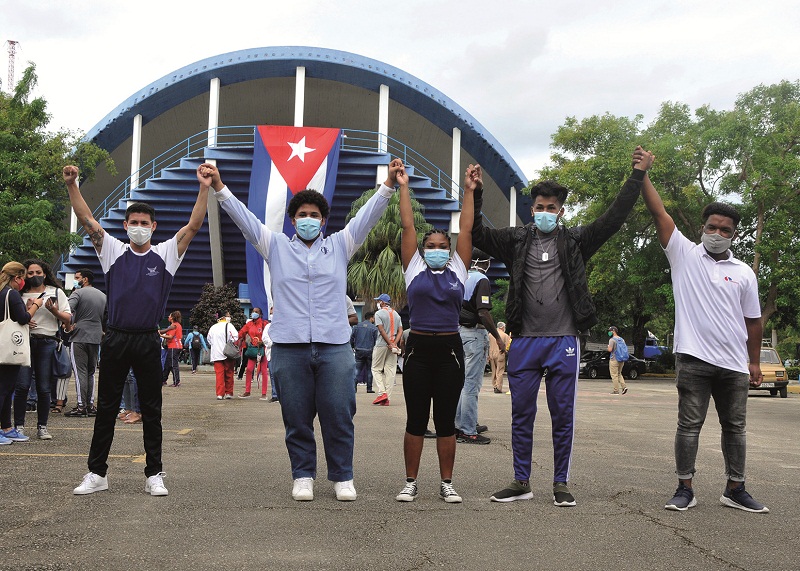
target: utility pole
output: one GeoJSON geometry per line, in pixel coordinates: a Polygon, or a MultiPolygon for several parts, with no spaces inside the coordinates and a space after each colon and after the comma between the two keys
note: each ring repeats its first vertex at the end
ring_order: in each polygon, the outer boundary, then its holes
{"type": "Polygon", "coordinates": [[[15,63],[16,47],[19,42],[13,40],[9,40],[6,42],[8,45],[8,71],[7,88],[9,92],[13,92],[14,86],[15,68],[15,63]]]}

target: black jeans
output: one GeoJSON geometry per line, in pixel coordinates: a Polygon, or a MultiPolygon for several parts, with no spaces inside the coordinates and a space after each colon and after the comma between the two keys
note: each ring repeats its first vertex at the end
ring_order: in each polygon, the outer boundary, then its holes
{"type": "Polygon", "coordinates": [[[182,349],[169,348],[167,351],[165,365],[163,368],[162,379],[162,383],[166,383],[170,372],[171,371],[173,375],[173,385],[180,385],[179,358],[182,349]]]}
{"type": "Polygon", "coordinates": [[[88,470],[105,477],[108,469],[107,461],[114,435],[114,428],[120,406],[122,394],[128,372],[132,368],[137,381],[143,428],[144,445],[146,457],[145,475],[149,477],[162,472],[162,436],[161,413],[162,403],[161,380],[162,375],[160,337],[155,329],[151,332],[127,332],[109,328],[102,341],[98,394],[97,413],[88,461],[88,470]]]}

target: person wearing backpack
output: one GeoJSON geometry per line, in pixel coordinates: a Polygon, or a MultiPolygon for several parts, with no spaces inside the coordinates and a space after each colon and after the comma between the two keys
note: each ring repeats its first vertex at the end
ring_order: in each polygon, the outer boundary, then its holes
{"type": "Polygon", "coordinates": [[[184,343],[184,346],[190,348],[191,362],[191,373],[196,375],[197,367],[200,363],[201,350],[209,351],[209,348],[203,335],[199,331],[198,327],[194,326],[192,331],[187,336],[184,343]]]}
{"type": "Polygon", "coordinates": [[[613,385],[612,395],[626,394],[628,391],[622,372],[625,363],[629,358],[629,354],[627,346],[624,339],[618,333],[618,329],[614,326],[608,327],[609,342],[608,346],[609,356],[609,370],[613,385]]]}

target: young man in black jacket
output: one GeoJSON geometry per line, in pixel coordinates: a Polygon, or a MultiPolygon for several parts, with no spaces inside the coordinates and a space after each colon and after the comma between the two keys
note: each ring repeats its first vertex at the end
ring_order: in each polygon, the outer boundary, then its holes
{"type": "Polygon", "coordinates": [[[491,496],[492,501],[507,502],[533,498],[529,482],[531,467],[536,401],[543,373],[547,370],[547,402],[551,414],[554,455],[553,497],[555,506],[573,506],[577,504],[567,485],[572,457],[576,392],[580,354],[578,335],[597,323],[596,311],[589,290],[586,273],[586,262],[622,226],[639,196],[646,171],[653,163],[641,152],[641,158],[609,209],[589,225],[568,228],[557,223],[563,216],[568,189],[553,181],[544,181],[534,186],[531,192],[533,221],[522,227],[488,229],[483,226],[482,205],[482,187],[475,192],[475,219],[472,233],[474,246],[502,261],[511,273],[506,310],[507,327],[512,339],[507,368],[512,401],[512,445],[515,479],[512,484],[491,496]]]}

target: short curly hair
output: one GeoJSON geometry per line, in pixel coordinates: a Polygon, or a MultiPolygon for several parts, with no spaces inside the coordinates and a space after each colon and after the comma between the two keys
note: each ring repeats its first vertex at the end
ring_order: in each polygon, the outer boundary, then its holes
{"type": "Polygon", "coordinates": [[[330,212],[330,208],[328,203],[323,194],[315,190],[308,189],[299,192],[293,196],[288,205],[287,209],[287,213],[290,218],[294,218],[298,209],[304,204],[310,204],[315,205],[319,208],[322,218],[327,219],[330,212]]]}
{"type": "Polygon", "coordinates": [[[537,196],[549,197],[553,197],[563,206],[566,201],[569,191],[569,189],[552,180],[545,180],[531,187],[530,197],[534,202],[537,196]]]}
{"type": "Polygon", "coordinates": [[[731,205],[719,202],[714,202],[707,205],[702,212],[702,219],[704,224],[711,215],[718,215],[731,218],[735,227],[739,224],[741,217],[737,210],[731,205]]]}

